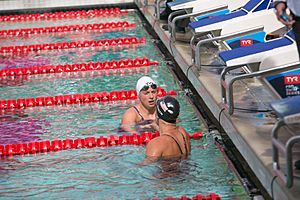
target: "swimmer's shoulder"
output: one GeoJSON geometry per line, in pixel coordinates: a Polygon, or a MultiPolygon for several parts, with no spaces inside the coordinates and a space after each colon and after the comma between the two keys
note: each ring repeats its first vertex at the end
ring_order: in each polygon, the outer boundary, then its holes
{"type": "Polygon", "coordinates": [[[179,131],[187,136],[188,134],[188,133],[183,127],[179,126],[178,129],[179,131]]]}
{"type": "Polygon", "coordinates": [[[155,157],[155,156],[157,157],[162,155],[162,152],[166,149],[164,148],[168,145],[164,145],[165,139],[167,138],[160,136],[155,138],[151,140],[150,140],[146,147],[146,155],[150,157],[155,157]]]}
{"type": "Polygon", "coordinates": [[[135,107],[130,107],[130,108],[126,110],[122,118],[122,121],[127,121],[136,122],[137,114],[134,108],[135,107]]]}
{"type": "Polygon", "coordinates": [[[149,147],[159,148],[159,149],[163,150],[167,149],[168,145],[165,144],[170,143],[174,142],[173,141],[172,138],[162,135],[162,136],[157,137],[149,141],[148,145],[147,143],[147,148],[149,144],[149,147]]]}

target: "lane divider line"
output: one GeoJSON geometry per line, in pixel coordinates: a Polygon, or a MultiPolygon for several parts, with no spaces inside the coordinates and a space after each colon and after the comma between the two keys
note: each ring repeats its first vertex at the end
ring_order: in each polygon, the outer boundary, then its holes
{"type": "Polygon", "coordinates": [[[9,53],[12,54],[26,53],[31,52],[45,50],[55,50],[64,49],[81,48],[100,47],[104,47],[106,48],[107,51],[108,47],[129,47],[129,45],[141,44],[145,44],[147,39],[143,38],[139,39],[135,37],[127,37],[123,38],[118,38],[99,40],[86,40],[82,41],[64,42],[57,43],[43,44],[33,44],[29,45],[13,46],[2,46],[0,49],[0,53],[5,54],[9,53]]]}
{"type": "Polygon", "coordinates": [[[87,11],[85,10],[72,11],[58,12],[35,13],[29,14],[9,15],[0,16],[0,22],[10,22],[27,21],[48,20],[71,19],[74,18],[99,17],[108,17],[118,15],[127,14],[129,10],[122,10],[119,8],[106,8],[102,9],[91,9],[87,11]]]}
{"type": "MultiPolygon", "coordinates": [[[[101,136],[98,138],[94,137],[78,138],[74,140],[70,139],[66,139],[60,140],[61,139],[56,139],[52,141],[47,140],[39,141],[35,141],[27,143],[8,144],[4,145],[0,145],[0,156],[9,156],[29,154],[33,154],[54,151],[59,151],[63,150],[84,148],[105,147],[121,145],[145,145],[152,139],[159,136],[159,132],[153,132],[155,133],[148,132],[144,132],[140,134],[135,134],[129,135],[123,134],[119,136],[115,135],[111,135],[107,137],[101,136]]],[[[189,136],[189,139],[200,140],[203,136],[202,132],[196,132],[189,136]]]]}
{"type": "MultiPolygon", "coordinates": [[[[91,103],[108,102],[113,101],[130,100],[134,100],[138,99],[136,90],[132,89],[128,91],[123,90],[119,91],[103,92],[99,92],[79,94],[70,94],[58,96],[52,96],[32,98],[20,98],[16,99],[0,100],[0,109],[23,109],[27,107],[50,106],[58,106],[74,104],[82,104],[91,103]]],[[[170,90],[167,92],[162,88],[158,86],[157,91],[158,97],[162,97],[167,95],[174,96],[178,93],[174,90],[170,90]]]]}
{"type": "Polygon", "coordinates": [[[19,36],[36,34],[51,33],[58,33],[74,31],[102,31],[100,32],[107,31],[111,31],[118,30],[118,31],[135,28],[137,24],[133,23],[129,24],[126,20],[121,22],[112,22],[93,24],[80,24],[64,26],[54,26],[48,27],[30,28],[14,29],[4,30],[0,30],[0,36],[19,36]]]}
{"type": "Polygon", "coordinates": [[[74,64],[57,65],[39,66],[26,67],[3,69],[0,70],[0,77],[13,76],[33,75],[40,74],[47,74],[67,72],[78,72],[82,71],[101,70],[105,70],[125,68],[129,68],[144,67],[152,65],[158,65],[158,61],[151,61],[146,57],[142,58],[128,59],[123,59],[118,61],[114,60],[110,61],[98,62],[94,62],[74,64]]]}

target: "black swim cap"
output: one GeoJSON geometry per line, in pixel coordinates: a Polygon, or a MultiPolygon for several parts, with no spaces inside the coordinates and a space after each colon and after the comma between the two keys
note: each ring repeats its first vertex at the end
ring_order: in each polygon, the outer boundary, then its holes
{"type": "Polygon", "coordinates": [[[167,122],[171,123],[175,123],[180,111],[180,107],[179,103],[175,98],[168,96],[164,97],[164,98],[157,100],[156,108],[157,112],[157,116],[161,119],[167,122]]]}

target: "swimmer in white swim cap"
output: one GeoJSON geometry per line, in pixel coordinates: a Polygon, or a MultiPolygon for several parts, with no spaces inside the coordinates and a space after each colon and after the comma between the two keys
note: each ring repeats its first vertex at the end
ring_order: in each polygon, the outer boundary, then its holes
{"type": "Polygon", "coordinates": [[[136,105],[128,109],[124,114],[122,118],[121,126],[120,127],[123,131],[131,133],[135,133],[139,132],[150,131],[152,132],[158,130],[158,127],[155,121],[156,117],[156,111],[157,89],[157,85],[154,80],[147,76],[142,76],[137,82],[136,87],[136,91],[138,95],[139,103],[136,105]]]}

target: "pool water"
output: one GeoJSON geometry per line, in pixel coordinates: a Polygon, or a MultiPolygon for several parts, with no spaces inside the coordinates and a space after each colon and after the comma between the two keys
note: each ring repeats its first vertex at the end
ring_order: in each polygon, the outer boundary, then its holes
{"type": "MultiPolygon", "coordinates": [[[[215,144],[212,136],[208,134],[201,140],[191,141],[192,153],[188,160],[173,164],[161,162],[143,165],[145,146],[120,146],[101,148],[74,149],[65,151],[31,154],[23,156],[5,157],[0,158],[0,199],[15,199],[19,198],[32,199],[42,198],[91,199],[137,199],[164,198],[169,196],[180,197],[184,195],[191,197],[199,193],[207,195],[211,192],[217,193],[224,199],[250,199],[241,184],[233,173],[215,144]]],[[[159,61],[159,65],[135,69],[71,73],[34,75],[24,79],[0,77],[0,99],[35,98],[41,96],[53,96],[71,94],[134,89],[137,79],[143,75],[149,75],[165,90],[176,90],[181,109],[179,125],[184,127],[190,134],[196,131],[207,132],[197,117],[196,113],[191,106],[167,67],[164,58],[152,42],[152,37],[144,30],[143,23],[136,12],[132,10],[126,15],[104,18],[71,19],[52,21],[1,23],[1,29],[11,29],[23,27],[37,27],[62,25],[126,21],[137,24],[135,29],[113,32],[84,32],[34,35],[30,36],[0,38],[1,46],[68,41],[86,40],[134,36],[138,38],[146,37],[146,45],[138,45],[132,48],[109,50],[100,50],[88,48],[65,50],[42,51],[23,55],[2,55],[0,62],[0,68],[8,68],[79,63],[86,62],[100,62],[140,57],[148,57],[151,61],[155,60],[159,61]]],[[[74,139],[92,136],[96,137],[117,134],[123,112],[134,104],[133,100],[104,103],[30,108],[0,113],[0,129],[1,135],[0,144],[9,144],[33,141],[61,139],[74,139]]]]}

